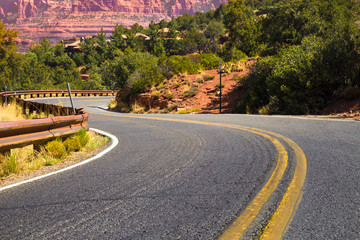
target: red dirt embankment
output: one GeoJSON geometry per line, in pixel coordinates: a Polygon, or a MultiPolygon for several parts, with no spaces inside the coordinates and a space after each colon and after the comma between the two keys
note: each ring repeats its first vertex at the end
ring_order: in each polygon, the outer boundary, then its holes
{"type": "MultiPolygon", "coordinates": [[[[146,93],[138,95],[133,101],[149,109],[148,113],[177,113],[183,110],[195,110],[189,112],[196,113],[219,113],[220,99],[219,90],[220,76],[217,70],[207,70],[198,74],[190,75],[184,74],[175,76],[156,87],[154,87],[146,93]],[[170,111],[163,111],[167,109],[170,111]]],[[[222,113],[232,113],[246,90],[241,86],[241,79],[249,73],[249,66],[253,65],[256,61],[247,61],[241,65],[241,71],[227,74],[223,73],[221,78],[223,87],[222,90],[222,113]]],[[[360,120],[360,98],[351,101],[341,100],[337,100],[330,104],[321,112],[321,116],[339,118],[352,118],[360,120]]]]}
{"type": "MultiPolygon", "coordinates": [[[[135,100],[139,104],[151,109],[148,113],[157,113],[161,109],[173,106],[171,113],[175,113],[182,110],[198,109],[197,113],[219,113],[220,99],[220,75],[217,70],[207,70],[198,74],[190,75],[185,74],[176,76],[166,81],[155,88],[151,89],[148,93],[138,95],[135,100]]],[[[222,113],[231,113],[236,106],[242,95],[241,92],[244,91],[241,87],[240,79],[247,74],[248,74],[249,70],[246,66],[253,64],[253,62],[242,63],[242,71],[230,73],[229,74],[223,73],[221,78],[222,82],[222,113]]]]}

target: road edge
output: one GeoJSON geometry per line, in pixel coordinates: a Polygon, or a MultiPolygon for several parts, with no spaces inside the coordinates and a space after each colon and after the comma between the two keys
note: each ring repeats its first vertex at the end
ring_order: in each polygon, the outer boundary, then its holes
{"type": "Polygon", "coordinates": [[[33,178],[20,182],[6,186],[0,188],[0,192],[9,189],[28,183],[36,181],[47,177],[61,173],[91,162],[103,156],[109,152],[113,149],[118,145],[119,141],[117,137],[107,132],[98,129],[92,128],[89,129],[101,135],[109,137],[111,140],[111,145],[103,151],[96,155],[90,158],[73,165],[67,167],[56,171],[33,178]]]}

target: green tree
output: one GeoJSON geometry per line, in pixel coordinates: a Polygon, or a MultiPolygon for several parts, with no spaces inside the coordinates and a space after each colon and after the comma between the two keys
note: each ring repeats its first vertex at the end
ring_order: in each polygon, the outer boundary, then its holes
{"type": "Polygon", "coordinates": [[[258,44],[258,40],[259,32],[258,27],[255,20],[255,16],[251,8],[244,4],[244,0],[230,0],[228,3],[226,13],[224,17],[225,24],[229,32],[229,42],[228,47],[235,47],[239,49],[249,55],[255,55],[258,44]]]}
{"type": "Polygon", "coordinates": [[[17,48],[16,43],[13,39],[13,38],[17,37],[18,33],[16,31],[12,30],[7,30],[4,24],[3,25],[0,19],[0,59],[4,58],[5,57],[10,53],[11,53],[15,52],[17,48]]]}
{"type": "Polygon", "coordinates": [[[212,41],[214,41],[222,35],[226,34],[225,33],[225,27],[223,23],[218,21],[212,20],[207,26],[204,32],[204,35],[212,41]]]}
{"type": "Polygon", "coordinates": [[[135,52],[128,48],[122,53],[113,60],[115,61],[104,62],[101,67],[102,77],[107,85],[114,84],[116,88],[118,88],[124,91],[124,98],[129,98],[127,97],[133,96],[145,90],[145,89],[153,84],[158,83],[162,80],[163,76],[160,72],[160,69],[158,65],[158,58],[148,53],[139,52],[135,52]]]}
{"type": "Polygon", "coordinates": [[[119,25],[117,24],[113,32],[113,33],[110,38],[114,47],[123,51],[126,47],[126,41],[123,36],[126,36],[127,32],[128,34],[128,29],[126,29],[123,25],[119,25]]]}

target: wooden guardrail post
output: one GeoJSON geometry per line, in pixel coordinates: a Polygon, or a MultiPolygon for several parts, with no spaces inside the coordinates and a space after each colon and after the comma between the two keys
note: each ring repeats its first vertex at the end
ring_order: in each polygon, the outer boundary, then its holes
{"type": "Polygon", "coordinates": [[[6,156],[10,156],[11,154],[11,150],[2,150],[4,151],[0,151],[0,154],[4,156],[5,157],[6,156]]]}

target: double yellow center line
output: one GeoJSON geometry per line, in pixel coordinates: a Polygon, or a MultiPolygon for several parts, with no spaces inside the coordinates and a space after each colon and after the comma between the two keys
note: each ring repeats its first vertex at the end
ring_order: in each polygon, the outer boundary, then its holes
{"type": "Polygon", "coordinates": [[[293,150],[295,154],[296,162],[295,170],[292,179],[285,192],[281,201],[264,230],[260,238],[273,240],[282,238],[288,227],[297,208],[302,196],[302,189],[305,181],[307,164],[305,155],[301,148],[294,142],[290,139],[279,134],[255,128],[246,127],[235,125],[189,120],[150,117],[100,113],[91,113],[91,114],[129,118],[153,120],[164,121],[177,122],[215,126],[237,129],[259,135],[271,141],[276,147],[278,154],[277,162],[275,168],[270,177],[263,187],[232,225],[227,229],[219,239],[241,239],[246,231],[248,231],[250,225],[258,216],[261,210],[273,194],[282,178],[287,167],[288,161],[288,154],[285,148],[278,139],[280,139],[287,143],[293,150]]]}

